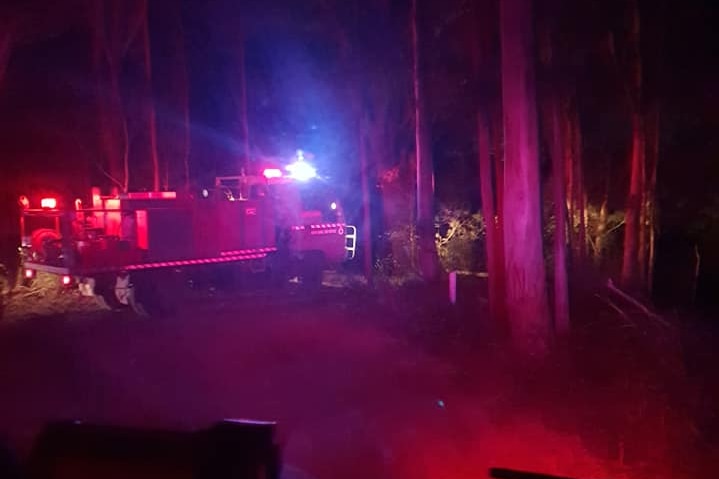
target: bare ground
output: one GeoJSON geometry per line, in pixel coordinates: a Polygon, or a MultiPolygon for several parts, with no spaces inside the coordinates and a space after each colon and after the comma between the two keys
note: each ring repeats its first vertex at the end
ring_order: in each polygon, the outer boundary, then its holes
{"type": "Polygon", "coordinates": [[[475,284],[465,284],[457,308],[446,305],[440,291],[419,288],[375,294],[360,288],[327,288],[310,295],[294,287],[281,294],[265,291],[192,295],[184,299],[180,313],[164,318],[140,319],[125,313],[96,311],[88,304],[69,313],[32,305],[35,314],[27,315],[17,303],[0,325],[0,433],[19,454],[26,453],[42,424],[49,420],[81,418],[91,422],[190,429],[204,427],[220,418],[243,417],[278,420],[287,477],[351,478],[482,478],[491,465],[586,477],[708,477],[715,468],[715,375],[711,367],[711,331],[684,327],[672,318],[660,326],[633,313],[623,318],[607,310],[598,299],[584,298],[576,307],[583,310],[570,345],[558,345],[556,354],[541,363],[517,363],[488,321],[475,284]]]}

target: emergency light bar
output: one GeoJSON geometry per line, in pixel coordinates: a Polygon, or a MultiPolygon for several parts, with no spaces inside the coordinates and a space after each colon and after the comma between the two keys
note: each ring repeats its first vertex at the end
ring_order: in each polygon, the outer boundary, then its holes
{"type": "Polygon", "coordinates": [[[282,172],[280,169],[276,168],[268,168],[263,170],[263,176],[267,179],[279,178],[283,176],[282,172]]]}
{"type": "Polygon", "coordinates": [[[316,169],[309,164],[300,159],[294,163],[287,166],[286,169],[290,174],[289,177],[302,181],[306,181],[316,177],[317,173],[316,169]]]}
{"type": "Polygon", "coordinates": [[[40,204],[41,202],[41,208],[46,209],[55,209],[57,206],[57,200],[54,198],[42,198],[40,204]]]}

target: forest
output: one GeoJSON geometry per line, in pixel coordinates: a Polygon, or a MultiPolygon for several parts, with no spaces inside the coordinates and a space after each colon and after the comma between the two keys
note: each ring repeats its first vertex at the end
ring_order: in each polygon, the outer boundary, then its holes
{"type": "Polygon", "coordinates": [[[36,185],[84,191],[91,184],[115,186],[122,190],[195,188],[210,177],[233,172],[260,158],[289,156],[300,147],[316,154],[318,165],[340,185],[364,236],[364,273],[436,278],[435,227],[445,268],[488,271],[490,302],[499,316],[538,315],[539,324],[548,325],[551,308],[558,328],[567,323],[568,277],[588,271],[609,277],[630,290],[671,307],[712,308],[718,263],[712,245],[717,233],[712,102],[716,69],[710,59],[717,42],[711,30],[712,8],[699,2],[676,8],[668,2],[532,2],[456,1],[285,2],[269,8],[257,2],[219,2],[210,8],[191,2],[72,2],[62,7],[36,2],[11,2],[3,7],[2,70],[3,174],[8,212],[18,191],[36,185]],[[452,225],[460,227],[458,236],[442,239],[452,225]]]}
{"type": "Polygon", "coordinates": [[[349,222],[359,227],[358,257],[346,269],[375,291],[434,291],[444,299],[450,273],[473,285],[459,291],[471,306],[462,310],[463,321],[490,321],[492,333],[508,341],[516,356],[531,363],[578,344],[575,336],[597,309],[627,321],[649,321],[650,327],[690,323],[715,331],[719,280],[719,203],[718,85],[719,9],[709,0],[444,0],[294,0],[200,2],[192,0],[70,0],[60,3],[14,0],[0,4],[0,263],[11,265],[18,245],[17,197],[34,190],[77,196],[97,185],[122,191],[197,191],[217,176],[236,174],[269,159],[290,158],[299,150],[310,152],[318,170],[340,188],[349,222]]]}

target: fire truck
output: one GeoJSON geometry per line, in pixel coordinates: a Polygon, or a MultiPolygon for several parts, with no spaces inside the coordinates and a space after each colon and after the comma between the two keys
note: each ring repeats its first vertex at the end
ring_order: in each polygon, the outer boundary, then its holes
{"type": "Polygon", "coordinates": [[[19,198],[20,216],[22,273],[26,281],[32,281],[39,272],[55,275],[64,287],[77,286],[83,295],[96,297],[103,304],[111,308],[130,307],[140,315],[150,314],[166,307],[168,297],[176,297],[189,275],[231,269],[269,275],[279,288],[294,276],[304,285],[315,286],[321,283],[323,271],[354,257],[357,236],[355,227],[347,224],[341,204],[312,166],[301,158],[284,168],[270,167],[260,169],[259,174],[217,177],[213,185],[191,194],[171,191],[128,192],[103,195],[99,188],[93,188],[89,198],[68,199],[53,197],[19,198]]]}

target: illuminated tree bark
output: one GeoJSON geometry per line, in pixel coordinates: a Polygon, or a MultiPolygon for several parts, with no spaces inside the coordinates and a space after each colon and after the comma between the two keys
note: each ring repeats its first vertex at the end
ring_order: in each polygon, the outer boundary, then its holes
{"type": "Polygon", "coordinates": [[[553,247],[554,257],[554,321],[555,329],[558,334],[565,334],[569,331],[570,323],[568,278],[567,271],[567,239],[566,234],[567,228],[566,199],[564,165],[564,160],[562,152],[563,141],[562,136],[561,105],[556,96],[550,100],[549,115],[551,136],[550,143],[550,151],[553,175],[552,181],[554,204],[555,227],[553,247]]]}
{"type": "Polygon", "coordinates": [[[559,116],[563,133],[561,137],[562,142],[563,166],[565,181],[565,198],[568,222],[568,239],[575,265],[583,264],[587,256],[587,206],[586,193],[584,187],[582,149],[582,141],[580,125],[576,102],[566,98],[559,107],[559,116]]]}
{"type": "Polygon", "coordinates": [[[505,245],[504,240],[504,148],[502,104],[498,101],[492,114],[490,131],[494,154],[495,196],[495,209],[494,225],[496,232],[496,240],[493,254],[495,258],[496,270],[496,281],[498,292],[502,296],[498,299],[497,318],[503,328],[507,328],[508,324],[506,297],[505,245]]]}
{"type": "Polygon", "coordinates": [[[477,131],[481,202],[482,200],[482,212],[485,222],[486,247],[490,314],[495,321],[503,323],[506,317],[504,277],[504,267],[502,254],[502,239],[497,208],[495,202],[492,176],[492,164],[490,140],[490,127],[488,117],[480,110],[477,115],[477,131]]]}
{"type": "Polygon", "coordinates": [[[641,220],[642,198],[644,191],[644,180],[645,140],[643,126],[643,119],[639,113],[635,112],[632,116],[632,137],[630,163],[630,184],[626,204],[624,245],[622,269],[622,282],[625,287],[638,287],[640,278],[639,255],[639,239],[641,220]]]}
{"type": "MultiPolygon", "coordinates": [[[[572,130],[567,129],[571,125],[565,120],[570,104],[567,98],[570,88],[567,79],[567,69],[562,67],[562,59],[558,53],[561,49],[552,33],[557,27],[549,17],[543,21],[540,38],[540,54],[542,62],[540,89],[543,131],[551,160],[553,205],[555,225],[553,239],[553,270],[554,330],[559,335],[565,335],[569,332],[570,324],[567,248],[567,198],[565,166],[569,157],[572,164],[582,159],[575,152],[576,142],[565,142],[566,137],[578,136],[574,131],[578,130],[578,122],[571,122],[572,130]]],[[[573,170],[581,179],[581,168],[571,165],[573,170]]]]}
{"type": "Polygon", "coordinates": [[[571,110],[567,113],[569,120],[569,124],[571,128],[571,148],[570,152],[571,156],[572,166],[574,170],[573,179],[573,192],[574,198],[573,202],[576,208],[577,220],[577,238],[576,243],[578,263],[583,265],[587,257],[587,202],[584,181],[582,150],[582,138],[579,117],[576,102],[571,102],[566,106],[571,110]]]}
{"type": "Polygon", "coordinates": [[[646,145],[642,104],[642,68],[640,48],[640,21],[638,3],[634,0],[631,5],[631,25],[629,35],[629,53],[630,59],[628,88],[632,113],[631,117],[632,135],[630,159],[630,174],[629,189],[626,202],[623,259],[621,277],[622,284],[628,288],[636,288],[641,287],[641,278],[640,253],[639,244],[643,204],[643,197],[645,190],[645,159],[646,145]]]}
{"type": "Polygon", "coordinates": [[[574,144],[573,140],[574,130],[568,112],[568,108],[562,108],[560,112],[564,135],[562,136],[565,179],[565,186],[569,232],[568,239],[571,251],[576,253],[578,246],[578,241],[575,228],[575,221],[577,213],[576,192],[576,170],[574,166],[575,158],[573,154],[574,144]]]}
{"type": "Polygon", "coordinates": [[[505,142],[504,229],[507,309],[515,344],[519,351],[527,355],[543,355],[547,352],[550,328],[541,234],[540,182],[539,171],[537,113],[534,74],[532,8],[532,0],[500,0],[500,10],[502,74],[505,142]]]}
{"type": "Polygon", "coordinates": [[[493,55],[492,48],[497,12],[484,9],[474,8],[472,27],[470,32],[473,48],[473,67],[477,90],[475,94],[478,100],[476,107],[478,162],[479,166],[482,213],[485,223],[485,242],[490,316],[498,325],[505,325],[506,317],[504,274],[503,241],[501,227],[499,191],[502,185],[500,172],[493,171],[501,167],[499,158],[501,154],[501,123],[492,125],[492,113],[499,110],[498,105],[490,99],[499,93],[498,78],[494,77],[499,62],[492,61],[493,55]],[[492,149],[497,160],[493,162],[492,149]],[[494,178],[497,177],[496,188],[494,178]]]}
{"type": "Polygon", "coordinates": [[[608,196],[606,193],[600,207],[598,220],[596,230],[596,238],[594,248],[594,260],[597,267],[601,267],[603,258],[602,256],[605,248],[605,235],[607,234],[608,224],[608,196]]]}
{"type": "Polygon", "coordinates": [[[647,123],[647,138],[648,142],[647,149],[648,162],[647,160],[648,172],[644,197],[645,219],[644,228],[647,236],[646,255],[646,261],[645,265],[647,292],[651,294],[653,290],[653,282],[655,257],[656,213],[656,191],[657,173],[659,157],[660,127],[660,116],[658,108],[655,106],[651,111],[647,123]]]}
{"type": "Polygon", "coordinates": [[[419,0],[412,0],[412,24],[413,84],[415,119],[415,144],[416,172],[417,230],[419,246],[419,265],[422,276],[427,280],[432,280],[436,278],[439,272],[438,261],[434,239],[434,178],[431,148],[423,88],[420,48],[420,13],[418,7],[419,0]]]}

